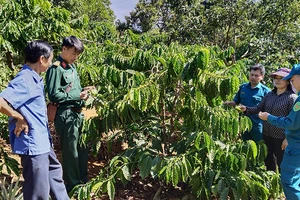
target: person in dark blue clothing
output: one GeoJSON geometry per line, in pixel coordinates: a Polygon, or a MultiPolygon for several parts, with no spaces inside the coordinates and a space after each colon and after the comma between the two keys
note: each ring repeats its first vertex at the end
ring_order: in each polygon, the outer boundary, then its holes
{"type": "MultiPolygon", "coordinates": [[[[300,97],[298,96],[289,115],[285,117],[276,116],[272,115],[267,112],[260,112],[259,115],[260,119],[265,120],[269,123],[280,128],[285,129],[285,134],[288,144],[285,150],[283,158],[281,165],[281,183],[287,200],[300,200],[300,97]]],[[[292,69],[288,76],[282,79],[284,80],[290,80],[299,95],[300,87],[300,64],[295,64],[292,69]]]]}
{"type": "MultiPolygon", "coordinates": [[[[225,105],[234,106],[241,104],[245,106],[252,107],[257,106],[262,100],[271,90],[266,86],[261,83],[263,79],[265,74],[265,70],[264,66],[260,64],[256,64],[256,65],[250,67],[249,82],[245,83],[240,86],[238,91],[235,96],[233,101],[228,101],[224,102],[225,105]]],[[[245,114],[251,119],[252,123],[252,129],[243,133],[242,138],[244,141],[248,140],[252,140],[256,142],[261,141],[262,139],[262,122],[259,118],[257,114],[245,114]]]]}
{"type": "Polygon", "coordinates": [[[26,64],[24,64],[22,69],[10,83],[7,88],[0,93],[0,112],[10,117],[9,122],[10,141],[13,153],[20,155],[21,159],[22,170],[24,181],[22,190],[24,200],[49,200],[49,193],[53,200],[69,200],[68,195],[62,177],[62,168],[52,148],[50,132],[48,128],[48,122],[46,110],[46,105],[43,80],[39,73],[45,72],[52,62],[53,56],[53,48],[47,43],[43,41],[34,41],[29,43],[25,49],[25,58],[26,64]]]}

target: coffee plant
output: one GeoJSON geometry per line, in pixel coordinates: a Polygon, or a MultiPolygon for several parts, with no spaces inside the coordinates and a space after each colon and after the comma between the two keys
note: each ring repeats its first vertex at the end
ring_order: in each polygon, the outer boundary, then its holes
{"type": "MultiPolygon", "coordinates": [[[[117,183],[121,182],[126,185],[130,181],[134,172],[138,171],[141,179],[152,178],[159,181],[161,185],[173,187],[184,183],[196,199],[228,198],[239,199],[266,199],[278,197],[282,193],[279,174],[274,172],[267,171],[264,166],[264,159],[268,153],[264,142],[256,143],[252,141],[243,142],[240,136],[245,131],[251,129],[251,121],[236,110],[223,105],[223,101],[232,99],[240,84],[247,81],[248,60],[231,60],[234,53],[233,47],[223,50],[215,46],[207,47],[195,45],[185,46],[173,42],[169,45],[149,43],[150,38],[144,43],[136,34],[131,43],[121,46],[108,41],[98,52],[106,52],[102,55],[94,55],[99,62],[90,64],[94,67],[81,66],[80,70],[82,74],[83,81],[96,81],[98,92],[93,95],[93,101],[91,105],[96,107],[99,117],[85,121],[83,141],[92,143],[94,153],[98,152],[103,141],[101,138],[103,133],[110,136],[106,142],[117,140],[128,143],[128,149],[111,159],[106,167],[99,172],[99,176],[91,180],[87,184],[78,186],[72,194],[77,195],[79,199],[89,199],[91,192],[95,194],[108,193],[110,199],[114,199],[117,183]]],[[[126,33],[124,37],[133,37],[131,32],[126,33]]]]}

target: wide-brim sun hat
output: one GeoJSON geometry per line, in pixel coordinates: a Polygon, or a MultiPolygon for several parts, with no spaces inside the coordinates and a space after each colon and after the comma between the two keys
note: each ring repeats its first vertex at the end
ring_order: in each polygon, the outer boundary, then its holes
{"type": "Polygon", "coordinates": [[[295,64],[292,69],[290,73],[285,77],[284,76],[283,80],[287,80],[291,79],[294,75],[300,75],[300,64],[295,64]]]}
{"type": "Polygon", "coordinates": [[[291,71],[290,69],[286,68],[281,68],[279,69],[275,72],[271,73],[269,76],[273,78],[276,76],[279,76],[284,77],[288,76],[291,71]]]}

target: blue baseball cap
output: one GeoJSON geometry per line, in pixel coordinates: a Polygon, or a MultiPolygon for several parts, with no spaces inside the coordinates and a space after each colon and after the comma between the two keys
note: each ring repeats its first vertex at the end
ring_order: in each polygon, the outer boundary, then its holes
{"type": "Polygon", "coordinates": [[[295,64],[292,69],[290,73],[285,77],[281,80],[287,80],[291,79],[294,75],[300,75],[300,64],[295,64]]]}

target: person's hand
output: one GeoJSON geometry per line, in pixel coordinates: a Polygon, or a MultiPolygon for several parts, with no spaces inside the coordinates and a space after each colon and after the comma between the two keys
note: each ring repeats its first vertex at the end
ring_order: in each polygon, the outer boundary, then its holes
{"type": "Polygon", "coordinates": [[[241,111],[244,112],[248,109],[245,107],[247,106],[241,105],[239,106],[238,106],[241,111]]]}
{"type": "Polygon", "coordinates": [[[287,139],[284,139],[281,146],[282,150],[285,150],[288,145],[287,139]]]}
{"type": "Polygon", "coordinates": [[[266,121],[268,117],[270,114],[266,112],[259,112],[258,117],[259,115],[259,118],[265,121],[266,121]]]}
{"type": "Polygon", "coordinates": [[[85,91],[89,91],[95,89],[95,86],[87,86],[82,89],[85,91]]]}
{"type": "Polygon", "coordinates": [[[232,106],[234,106],[236,105],[235,101],[226,101],[222,103],[225,105],[232,106]]]}
{"type": "Polygon", "coordinates": [[[25,119],[21,120],[23,119],[18,119],[16,123],[16,128],[14,130],[14,135],[15,133],[16,137],[19,137],[22,131],[24,131],[24,132],[27,136],[29,129],[29,127],[27,121],[25,119]]]}
{"type": "Polygon", "coordinates": [[[89,96],[88,94],[88,90],[85,90],[81,92],[80,95],[80,99],[85,100],[87,100],[89,96]]]}

